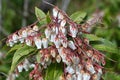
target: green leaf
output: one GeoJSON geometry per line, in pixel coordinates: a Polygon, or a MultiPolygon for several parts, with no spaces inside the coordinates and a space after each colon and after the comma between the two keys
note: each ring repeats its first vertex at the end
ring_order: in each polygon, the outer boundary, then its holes
{"type": "Polygon", "coordinates": [[[92,34],[85,34],[82,36],[86,38],[90,40],[88,41],[97,41],[101,42],[101,44],[97,44],[93,45],[93,47],[99,50],[108,52],[113,53],[118,53],[118,51],[117,46],[113,43],[105,39],[101,38],[98,37],[92,34]]]}
{"type": "Polygon", "coordinates": [[[98,50],[105,51],[111,53],[118,53],[118,49],[117,49],[113,47],[107,46],[109,45],[101,44],[97,44],[92,46],[98,50]]]}
{"type": "Polygon", "coordinates": [[[47,22],[48,23],[52,22],[51,21],[50,14],[49,11],[46,16],[47,22]]]}
{"type": "Polygon", "coordinates": [[[15,53],[13,57],[11,68],[10,72],[12,72],[15,68],[19,62],[19,60],[23,57],[27,55],[35,50],[35,48],[25,45],[24,46],[18,49],[15,53]]]}
{"type": "Polygon", "coordinates": [[[36,59],[39,64],[40,62],[41,55],[39,51],[36,55],[36,59]]]}
{"type": "Polygon", "coordinates": [[[84,12],[78,11],[74,13],[69,17],[72,19],[72,20],[78,23],[79,23],[85,18],[87,14],[84,12]]]}
{"type": "Polygon", "coordinates": [[[52,64],[47,68],[45,76],[45,80],[59,80],[60,76],[63,74],[62,65],[57,63],[54,63],[52,64]]]}
{"type": "Polygon", "coordinates": [[[36,6],[35,8],[35,12],[36,16],[39,21],[40,25],[48,24],[47,23],[46,16],[44,12],[38,8],[36,6]]]}
{"type": "Polygon", "coordinates": [[[103,80],[120,80],[120,75],[119,75],[114,72],[106,72],[104,76],[103,75],[103,80]]]}
{"type": "Polygon", "coordinates": [[[100,41],[102,39],[92,34],[83,34],[83,37],[87,38],[88,39],[90,40],[88,41],[100,41]]]}
{"type": "Polygon", "coordinates": [[[7,52],[7,55],[13,51],[14,51],[22,47],[23,44],[18,44],[14,46],[7,52]]]}

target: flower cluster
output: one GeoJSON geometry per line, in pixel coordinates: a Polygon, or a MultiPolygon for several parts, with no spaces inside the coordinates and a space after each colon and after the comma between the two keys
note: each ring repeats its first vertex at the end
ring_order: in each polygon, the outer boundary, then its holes
{"type": "MultiPolygon", "coordinates": [[[[35,80],[43,80],[42,73],[43,68],[45,69],[53,62],[62,63],[65,65],[64,68],[64,75],[62,79],[67,80],[100,80],[102,73],[103,75],[102,69],[103,69],[102,65],[105,65],[104,56],[102,53],[95,49],[90,46],[89,41],[89,40],[81,36],[85,31],[85,28],[94,24],[98,21],[102,14],[101,13],[97,19],[96,16],[90,20],[86,21],[88,22],[82,25],[76,23],[69,18],[68,15],[56,7],[54,7],[53,10],[53,14],[51,17],[51,21],[50,23],[46,25],[44,33],[45,37],[41,36],[43,34],[41,33],[40,35],[38,27],[35,25],[30,26],[22,29],[14,33],[8,37],[7,44],[12,47],[13,45],[19,41],[22,43],[26,43],[26,45],[31,46],[35,45],[39,51],[40,56],[41,54],[40,61],[40,65],[38,64],[35,65],[34,70],[30,73],[30,77],[34,79],[35,80]],[[40,69],[39,66],[43,67],[40,69]],[[94,22],[93,19],[96,19],[94,22]]],[[[26,66],[20,64],[18,67],[19,72],[21,72],[23,68],[27,71],[26,66]]]]}
{"type": "Polygon", "coordinates": [[[33,24],[34,25],[31,25],[27,27],[23,28],[18,31],[17,31],[9,36],[8,37],[7,42],[6,40],[6,44],[10,46],[11,47],[16,43],[20,42],[21,43],[26,43],[26,45],[31,46],[32,46],[33,42],[33,38],[40,35],[41,34],[37,31],[39,31],[38,26],[33,24]]]}

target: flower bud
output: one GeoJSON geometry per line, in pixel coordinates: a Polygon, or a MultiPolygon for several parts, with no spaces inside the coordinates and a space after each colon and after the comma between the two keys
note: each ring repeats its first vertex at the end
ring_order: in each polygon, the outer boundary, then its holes
{"type": "Polygon", "coordinates": [[[73,51],[74,49],[75,51],[76,47],[73,42],[74,41],[70,41],[69,40],[68,45],[73,51]]]}
{"type": "Polygon", "coordinates": [[[43,47],[46,48],[48,47],[48,42],[47,38],[43,38],[42,41],[43,47]]]}

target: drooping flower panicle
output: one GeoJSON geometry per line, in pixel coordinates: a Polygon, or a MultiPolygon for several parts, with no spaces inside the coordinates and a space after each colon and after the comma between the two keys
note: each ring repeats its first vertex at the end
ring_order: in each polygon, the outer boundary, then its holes
{"type": "MultiPolygon", "coordinates": [[[[67,14],[62,11],[56,7],[54,7],[53,10],[53,16],[51,16],[51,22],[48,24],[47,24],[45,28],[45,32],[43,34],[39,32],[39,27],[35,24],[31,26],[26,27],[14,33],[8,37],[7,44],[11,47],[16,43],[20,41],[20,43],[24,43],[29,46],[31,46],[35,45],[38,50],[40,50],[39,53],[40,55],[41,53],[40,60],[40,64],[36,63],[34,69],[30,74],[30,78],[32,78],[35,80],[43,80],[42,73],[42,72],[43,69],[38,70],[39,66],[46,68],[53,62],[62,63],[65,65],[64,72],[65,70],[64,75],[66,76],[63,76],[65,80],[100,80],[100,78],[103,72],[102,71],[103,69],[102,64],[103,66],[105,62],[104,60],[104,56],[102,53],[95,49],[90,46],[89,41],[89,40],[79,35],[79,33],[84,33],[82,32],[86,30],[86,22],[85,24],[80,26],[80,25],[71,20],[67,15],[67,14]],[[44,37],[40,35],[45,35],[45,37],[44,37]]],[[[18,65],[18,71],[21,72],[22,72],[24,68],[27,72],[28,68],[24,63],[18,65]]],[[[87,23],[90,26],[96,23],[96,21],[93,21],[94,19],[93,17],[92,20],[88,20],[87,23]]],[[[102,13],[98,16],[101,18],[102,13]]],[[[98,22],[100,20],[95,18],[98,22]]]]}

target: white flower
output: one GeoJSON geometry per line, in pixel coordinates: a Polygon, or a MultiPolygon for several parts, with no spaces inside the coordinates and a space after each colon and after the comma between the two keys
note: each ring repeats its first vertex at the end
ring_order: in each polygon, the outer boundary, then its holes
{"type": "Polygon", "coordinates": [[[38,33],[31,29],[27,31],[28,36],[33,36],[38,33]]]}
{"type": "Polygon", "coordinates": [[[17,69],[18,67],[18,72],[22,72],[23,68],[23,65],[22,64],[18,65],[17,69]]]}
{"type": "Polygon", "coordinates": [[[76,72],[80,72],[82,68],[81,64],[78,64],[78,66],[76,66],[76,72]]]}
{"type": "Polygon", "coordinates": [[[82,80],[82,73],[78,72],[76,72],[77,78],[76,80],[82,80]]]}
{"type": "Polygon", "coordinates": [[[57,55],[56,60],[59,64],[61,61],[61,59],[60,55],[57,55]]]}
{"type": "Polygon", "coordinates": [[[48,38],[49,39],[51,34],[51,30],[47,28],[45,30],[45,34],[46,38],[48,38]]]}
{"type": "Polygon", "coordinates": [[[39,29],[37,25],[34,25],[33,28],[34,31],[39,31],[39,29]]]}
{"type": "Polygon", "coordinates": [[[59,48],[61,44],[60,40],[57,38],[55,38],[54,43],[57,49],[58,48],[59,48]]]}
{"type": "Polygon", "coordinates": [[[59,28],[61,32],[65,35],[67,34],[67,31],[64,26],[60,26],[60,28],[59,28]]]}
{"type": "Polygon", "coordinates": [[[100,80],[102,73],[102,69],[100,67],[98,70],[97,76],[97,80],[100,80]]]}
{"type": "Polygon", "coordinates": [[[72,66],[66,66],[68,67],[64,70],[70,74],[74,74],[75,72],[75,71],[72,66]]]}
{"type": "Polygon", "coordinates": [[[25,41],[26,43],[26,45],[31,46],[32,45],[32,41],[31,40],[27,38],[25,41]]]}
{"type": "Polygon", "coordinates": [[[88,57],[92,57],[93,55],[93,51],[91,50],[89,50],[86,52],[88,57]]]}
{"type": "Polygon", "coordinates": [[[55,33],[58,34],[58,27],[55,27],[55,33]]]}
{"type": "Polygon", "coordinates": [[[30,64],[29,66],[30,68],[34,68],[35,66],[35,64],[30,64]]]}
{"type": "Polygon", "coordinates": [[[86,66],[87,70],[91,72],[93,74],[96,72],[92,64],[87,64],[86,66]]]}
{"type": "Polygon", "coordinates": [[[69,41],[68,44],[69,47],[73,50],[77,49],[76,48],[76,46],[75,46],[73,41],[69,41]]]}
{"type": "Polygon", "coordinates": [[[53,42],[54,42],[56,35],[55,34],[51,34],[51,38],[50,41],[53,42]]]}
{"type": "Polygon", "coordinates": [[[58,14],[58,10],[55,8],[53,8],[53,16],[56,18],[58,14]]]}
{"type": "Polygon", "coordinates": [[[72,61],[75,65],[79,64],[80,60],[79,57],[75,57],[75,55],[72,59],[72,61]]]}
{"type": "Polygon", "coordinates": [[[43,38],[42,41],[43,47],[46,48],[48,47],[48,42],[47,38],[43,38]]]}
{"type": "Polygon", "coordinates": [[[35,46],[36,44],[37,49],[41,49],[42,47],[42,42],[40,38],[36,37],[34,39],[35,46]]]}
{"type": "Polygon", "coordinates": [[[8,45],[11,47],[13,47],[14,43],[11,38],[10,40],[9,38],[8,45]]]}
{"type": "Polygon", "coordinates": [[[77,33],[78,33],[78,29],[74,27],[73,28],[70,24],[70,32],[72,37],[76,37],[77,33]]]}
{"type": "Polygon", "coordinates": [[[72,62],[69,58],[66,57],[65,59],[62,59],[65,64],[69,66],[73,63],[72,62]]]}
{"type": "Polygon", "coordinates": [[[29,62],[26,58],[23,64],[23,68],[26,70],[24,71],[28,71],[29,63],[29,62]]]}
{"type": "Polygon", "coordinates": [[[63,47],[67,48],[67,40],[61,40],[63,39],[60,40],[63,46],[63,47]]]}
{"type": "Polygon", "coordinates": [[[23,43],[24,41],[24,37],[23,39],[20,35],[19,38],[20,43],[23,43]]]}
{"type": "Polygon", "coordinates": [[[27,37],[28,33],[27,35],[27,30],[25,28],[22,32],[22,37],[25,37],[23,38],[27,37]]]}
{"type": "Polygon", "coordinates": [[[58,14],[58,19],[61,21],[64,17],[62,13],[60,11],[58,14]]]}
{"type": "Polygon", "coordinates": [[[64,59],[66,58],[66,55],[63,51],[63,47],[59,47],[61,48],[58,48],[59,55],[64,59]]]}
{"type": "Polygon", "coordinates": [[[72,77],[72,75],[71,74],[67,74],[66,79],[67,80],[73,80],[72,77]]]}
{"type": "Polygon", "coordinates": [[[12,36],[13,42],[16,43],[17,43],[18,39],[18,36],[15,32],[12,36]]]}
{"type": "Polygon", "coordinates": [[[76,74],[73,74],[72,76],[72,80],[77,80],[77,78],[76,74]]]}
{"type": "Polygon", "coordinates": [[[90,74],[88,73],[83,73],[83,80],[90,80],[90,74]]]}
{"type": "Polygon", "coordinates": [[[51,49],[50,54],[51,54],[54,59],[56,55],[56,53],[55,49],[51,49]]]}
{"type": "Polygon", "coordinates": [[[63,19],[60,24],[60,26],[63,26],[64,27],[66,23],[66,21],[67,20],[63,19]]]}

